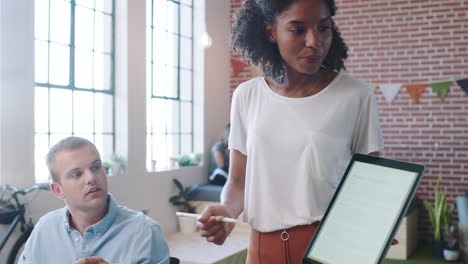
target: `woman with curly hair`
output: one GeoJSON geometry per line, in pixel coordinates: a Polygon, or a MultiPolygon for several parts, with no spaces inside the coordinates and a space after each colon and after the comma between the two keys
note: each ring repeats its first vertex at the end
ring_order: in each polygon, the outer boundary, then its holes
{"type": "Polygon", "coordinates": [[[353,154],[358,153],[378,154],[383,145],[375,99],[370,85],[340,71],[344,69],[344,61],[347,57],[347,48],[333,19],[336,10],[334,0],[246,0],[238,12],[232,28],[232,46],[245,60],[261,69],[264,75],[241,84],[234,92],[231,111],[231,132],[229,142],[231,164],[229,178],[222,192],[221,205],[207,207],[200,218],[202,236],[217,244],[222,244],[233,228],[232,224],[224,225],[211,216],[226,216],[236,218],[244,211],[244,219],[252,228],[247,260],[248,264],[265,263],[296,264],[300,262],[353,154]]]}

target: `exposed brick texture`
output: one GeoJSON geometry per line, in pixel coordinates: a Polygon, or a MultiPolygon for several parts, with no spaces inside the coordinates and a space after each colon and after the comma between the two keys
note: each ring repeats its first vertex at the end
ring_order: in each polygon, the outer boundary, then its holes
{"type": "MultiPolygon", "coordinates": [[[[346,62],[348,72],[361,79],[373,84],[394,84],[429,83],[442,80],[454,80],[468,77],[468,0],[400,0],[396,1],[380,0],[336,0],[338,11],[335,19],[349,48],[349,58],[346,62]]],[[[402,88],[392,103],[387,103],[380,89],[375,90],[380,110],[380,117],[385,143],[384,157],[419,163],[426,166],[424,177],[417,191],[417,195],[422,199],[432,200],[438,174],[442,175],[441,188],[447,194],[449,204],[453,207],[455,198],[463,195],[464,189],[468,189],[468,95],[454,82],[444,102],[428,87],[422,95],[419,104],[414,104],[406,89],[402,88]]],[[[431,239],[432,229],[425,209],[421,207],[420,226],[420,239],[427,240],[431,239]]],[[[231,79],[231,92],[237,85],[251,77],[251,72],[247,69],[231,79]]],[[[239,8],[241,0],[232,0],[232,13],[239,8]]],[[[238,55],[233,55],[234,59],[239,59],[238,55]]]]}

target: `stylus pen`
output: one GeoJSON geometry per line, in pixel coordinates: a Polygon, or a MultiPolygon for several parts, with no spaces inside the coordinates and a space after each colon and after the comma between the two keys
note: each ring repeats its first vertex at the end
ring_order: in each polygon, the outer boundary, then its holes
{"type": "MultiPolygon", "coordinates": [[[[220,216],[211,216],[211,218],[213,218],[220,222],[235,223],[239,223],[243,221],[241,221],[236,219],[220,216]]],[[[197,218],[197,219],[201,216],[200,214],[196,214],[180,212],[176,212],[176,215],[179,216],[186,217],[197,218]]]]}

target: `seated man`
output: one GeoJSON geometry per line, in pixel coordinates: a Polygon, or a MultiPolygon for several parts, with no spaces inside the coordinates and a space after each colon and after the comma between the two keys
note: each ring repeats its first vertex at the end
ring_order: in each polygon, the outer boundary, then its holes
{"type": "Polygon", "coordinates": [[[56,196],[65,201],[66,207],[49,213],[44,216],[39,220],[27,242],[19,263],[73,263],[77,264],[96,263],[102,264],[106,263],[115,264],[169,263],[169,250],[163,233],[159,225],[141,212],[137,212],[117,204],[113,197],[108,193],[107,178],[100,156],[95,146],[88,140],[76,137],[69,137],[62,140],[52,147],[47,155],[47,163],[52,180],[51,189],[56,196]]]}
{"type": "Polygon", "coordinates": [[[209,175],[209,183],[216,185],[224,185],[227,181],[229,169],[229,151],[228,146],[230,130],[230,123],[225,127],[222,140],[215,143],[211,150],[210,160],[209,175]]]}

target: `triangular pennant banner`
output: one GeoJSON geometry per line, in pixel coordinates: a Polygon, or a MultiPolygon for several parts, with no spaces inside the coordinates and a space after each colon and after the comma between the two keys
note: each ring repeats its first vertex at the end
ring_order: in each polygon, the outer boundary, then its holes
{"type": "Polygon", "coordinates": [[[419,103],[419,99],[421,95],[425,90],[427,86],[427,84],[405,84],[404,86],[407,90],[413,100],[413,102],[417,104],[419,103]]]}
{"type": "Polygon", "coordinates": [[[387,102],[390,103],[394,100],[395,97],[398,93],[401,87],[401,84],[381,84],[379,86],[387,102]]]}
{"type": "Polygon", "coordinates": [[[233,70],[234,76],[236,76],[241,72],[249,65],[244,62],[239,60],[233,59],[231,59],[231,63],[233,70]]]}
{"type": "Polygon", "coordinates": [[[456,80],[457,83],[465,92],[466,93],[468,94],[468,79],[462,79],[460,80],[456,80]]]}
{"type": "Polygon", "coordinates": [[[451,81],[447,81],[443,82],[432,83],[428,84],[433,88],[433,90],[438,96],[441,100],[444,100],[449,90],[449,89],[453,82],[451,81]]]}

